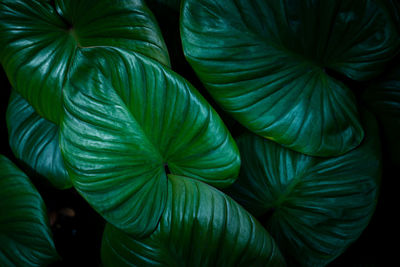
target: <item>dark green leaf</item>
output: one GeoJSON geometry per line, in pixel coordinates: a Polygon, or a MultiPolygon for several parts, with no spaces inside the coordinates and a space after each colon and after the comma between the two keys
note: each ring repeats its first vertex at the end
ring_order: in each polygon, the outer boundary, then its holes
{"type": "Polygon", "coordinates": [[[2,155],[0,155],[0,252],[0,262],[1,266],[45,266],[57,259],[58,255],[55,248],[48,222],[45,205],[40,195],[30,181],[28,177],[15,166],[12,162],[2,155]]]}
{"type": "Polygon", "coordinates": [[[283,254],[295,258],[302,266],[323,266],[341,254],[352,242],[356,240],[367,225],[375,209],[381,168],[379,138],[375,121],[369,113],[366,128],[366,137],[359,147],[341,156],[327,159],[307,156],[282,147],[275,143],[252,134],[247,134],[237,139],[242,158],[242,166],[239,178],[229,191],[230,195],[256,216],[262,216],[266,227],[275,239],[283,254]]]}
{"type": "Polygon", "coordinates": [[[182,41],[186,57],[211,94],[221,106],[246,127],[257,134],[277,142],[289,148],[309,155],[326,156],[340,155],[358,146],[364,136],[359,122],[358,113],[352,92],[343,84],[326,73],[337,72],[356,80],[368,79],[382,72],[385,62],[393,57],[398,48],[400,39],[386,9],[375,0],[307,0],[303,1],[291,0],[256,0],[252,1],[238,0],[217,1],[213,0],[185,0],[182,5],[181,22],[182,41]]]}
{"type": "Polygon", "coordinates": [[[399,139],[400,135],[400,65],[398,65],[384,75],[382,75],[380,80],[370,85],[363,95],[363,99],[366,103],[374,112],[377,116],[382,126],[387,151],[389,151],[391,159],[396,166],[400,166],[400,143],[399,139]]]}
{"type": "Polygon", "coordinates": [[[111,225],[107,225],[103,236],[102,259],[105,266],[220,266],[285,266],[284,261],[274,241],[261,225],[247,212],[235,202],[223,193],[201,182],[185,177],[168,175],[168,199],[164,213],[157,229],[152,235],[143,239],[136,239],[115,228],[111,225]]]}
{"type": "Polygon", "coordinates": [[[225,187],[233,183],[238,174],[240,163],[239,155],[235,142],[217,114],[198,92],[186,81],[171,70],[152,60],[138,55],[134,56],[120,49],[83,50],[79,68],[65,88],[64,106],[65,112],[61,129],[61,148],[65,163],[75,187],[100,214],[117,227],[138,235],[146,235],[154,230],[164,208],[167,190],[166,167],[171,173],[192,177],[219,187],[225,187]]]}
{"type": "Polygon", "coordinates": [[[146,0],[146,3],[149,7],[155,16],[160,26],[161,31],[167,47],[171,61],[171,68],[176,71],[182,75],[187,73],[188,68],[188,64],[183,53],[180,35],[179,24],[180,4],[180,0],[146,0]],[[183,69],[181,67],[182,64],[185,64],[183,69]],[[179,70],[184,70],[180,72],[179,70]]]}
{"type": "Polygon", "coordinates": [[[57,0],[54,7],[48,2],[36,0],[0,0],[0,60],[6,72],[12,86],[34,107],[38,114],[48,120],[58,124],[61,111],[61,92],[69,74],[73,69],[75,59],[81,49],[87,49],[99,46],[107,46],[123,48],[146,55],[167,65],[169,64],[168,53],[155,19],[142,0],[120,1],[94,0],[57,0]]]}
{"type": "Polygon", "coordinates": [[[38,173],[49,180],[54,186],[60,189],[70,188],[72,185],[69,177],[63,162],[59,146],[59,127],[53,123],[46,120],[38,115],[30,104],[13,89],[7,111],[7,123],[10,146],[15,156],[20,159],[38,173]]]}

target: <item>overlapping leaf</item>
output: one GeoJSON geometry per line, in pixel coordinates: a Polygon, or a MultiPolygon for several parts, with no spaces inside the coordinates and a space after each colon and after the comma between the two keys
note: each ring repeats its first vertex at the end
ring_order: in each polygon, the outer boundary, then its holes
{"type": "Polygon", "coordinates": [[[70,72],[72,72],[75,60],[79,55],[82,48],[90,48],[100,46],[107,46],[123,48],[148,56],[164,64],[169,65],[168,53],[155,19],[142,0],[120,1],[94,0],[57,0],[53,2],[54,6],[49,2],[37,0],[0,0],[0,60],[6,72],[11,84],[34,108],[41,117],[58,124],[61,111],[61,94],[62,88],[70,72]]]}
{"type": "Polygon", "coordinates": [[[104,266],[214,266],[285,266],[284,261],[275,242],[265,230],[253,217],[234,201],[221,192],[201,182],[185,177],[168,175],[168,199],[164,213],[156,230],[152,235],[143,239],[136,239],[115,228],[107,224],[103,237],[102,252],[102,258],[104,266]]]}
{"type": "Polygon", "coordinates": [[[366,137],[360,147],[342,156],[325,159],[307,156],[282,147],[275,143],[252,134],[247,134],[237,139],[242,158],[242,166],[239,178],[229,191],[230,195],[256,216],[263,216],[265,225],[278,244],[279,248],[286,256],[295,258],[300,265],[307,266],[324,266],[343,252],[349,244],[356,240],[367,225],[374,210],[376,202],[381,168],[379,138],[376,124],[371,115],[368,115],[368,122],[366,126],[366,137]]]}
{"type": "Polygon", "coordinates": [[[386,8],[379,1],[369,0],[321,0],[313,1],[273,0],[269,1],[259,0],[252,1],[238,0],[219,1],[213,0],[184,0],[181,12],[181,28],[183,47],[187,58],[211,94],[221,106],[251,131],[294,150],[310,155],[327,156],[339,155],[351,150],[361,142],[363,135],[353,94],[344,84],[329,75],[333,71],[357,80],[366,80],[378,74],[383,70],[385,62],[392,58],[398,48],[399,40],[398,34],[386,8]]]}
{"type": "Polygon", "coordinates": [[[40,117],[23,97],[13,90],[11,95],[7,112],[7,123],[10,146],[15,156],[20,159],[41,175],[49,180],[51,184],[60,189],[68,188],[72,186],[71,182],[63,162],[59,145],[59,127],[55,124],[40,117]]]}
{"type": "Polygon", "coordinates": [[[46,212],[46,208],[40,195],[32,184],[27,176],[22,172],[9,160],[4,156],[0,154],[0,259],[1,266],[45,266],[53,261],[58,257],[52,238],[49,226],[46,212]]]}
{"type": "Polygon", "coordinates": [[[166,172],[192,177],[219,187],[229,186],[236,178],[239,170],[240,160],[235,142],[217,114],[198,92],[186,81],[169,69],[154,61],[145,57],[130,54],[121,50],[100,48],[84,50],[79,63],[80,67],[71,78],[65,89],[64,107],[65,113],[61,127],[61,148],[65,163],[75,187],[97,211],[118,228],[137,235],[143,235],[153,232],[164,208],[167,195],[167,179],[166,172]]]}
{"type": "Polygon", "coordinates": [[[366,103],[375,113],[381,123],[386,144],[388,144],[387,149],[390,152],[391,160],[400,167],[400,144],[399,140],[400,132],[400,66],[399,64],[385,74],[381,76],[380,80],[373,83],[369,87],[364,93],[363,98],[366,103]]]}

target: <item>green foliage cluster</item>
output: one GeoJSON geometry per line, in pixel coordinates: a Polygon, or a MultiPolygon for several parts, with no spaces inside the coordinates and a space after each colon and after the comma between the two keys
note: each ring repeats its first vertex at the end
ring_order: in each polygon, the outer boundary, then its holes
{"type": "MultiPolygon", "coordinates": [[[[400,113],[400,67],[393,61],[400,48],[399,5],[392,0],[181,0],[117,0],[0,0],[0,60],[12,88],[6,115],[10,146],[14,155],[59,190],[74,188],[107,223],[103,235],[101,258],[105,266],[325,266],[342,254],[361,234],[368,224],[377,204],[382,170],[381,140],[388,140],[389,160],[398,164],[400,113]]],[[[58,259],[43,201],[28,177],[3,155],[0,162],[0,266],[44,266],[58,259]]]]}

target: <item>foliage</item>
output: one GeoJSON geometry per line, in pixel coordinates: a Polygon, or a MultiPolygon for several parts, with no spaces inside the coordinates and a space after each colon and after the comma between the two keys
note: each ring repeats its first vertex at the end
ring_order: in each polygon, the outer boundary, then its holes
{"type": "Polygon", "coordinates": [[[0,194],[1,198],[0,209],[0,261],[3,266],[43,266],[53,261],[58,256],[53,242],[50,229],[48,223],[45,205],[40,195],[32,184],[27,176],[12,163],[9,159],[0,154],[0,194]]]}
{"type": "MultiPolygon", "coordinates": [[[[358,239],[369,223],[378,201],[382,166],[399,163],[398,142],[400,75],[395,59],[400,47],[399,4],[390,0],[226,0],[126,0],[120,1],[94,0],[0,0],[0,60],[12,88],[6,115],[9,143],[15,161],[28,173],[34,172],[57,190],[74,190],[106,221],[101,247],[101,259],[104,266],[323,266],[333,261],[358,239]]],[[[46,265],[58,259],[55,248],[43,200],[27,177],[5,157],[0,157],[0,266],[46,265]]]]}

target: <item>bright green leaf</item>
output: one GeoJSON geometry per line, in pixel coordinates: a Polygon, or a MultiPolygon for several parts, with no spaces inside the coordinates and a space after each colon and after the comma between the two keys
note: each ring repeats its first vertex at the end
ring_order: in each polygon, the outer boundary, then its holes
{"type": "Polygon", "coordinates": [[[284,255],[295,258],[302,266],[324,266],[343,252],[352,242],[356,240],[368,224],[376,205],[381,167],[379,139],[376,122],[369,113],[366,128],[366,137],[359,147],[339,157],[325,158],[310,157],[285,148],[275,143],[252,134],[247,134],[237,139],[242,158],[242,166],[239,178],[235,184],[228,190],[229,194],[253,214],[264,217],[266,228],[275,239],[284,255]]]}
{"type": "Polygon", "coordinates": [[[159,61],[164,64],[169,65],[168,53],[157,24],[152,14],[142,0],[120,1],[94,0],[56,0],[54,6],[47,2],[38,0],[0,0],[0,60],[6,72],[12,86],[33,106],[40,116],[50,121],[58,124],[62,108],[61,101],[61,92],[70,72],[72,72],[75,61],[81,49],[102,46],[125,48],[135,52],[143,54],[159,61]]]}
{"type": "Polygon", "coordinates": [[[27,176],[21,171],[9,160],[4,156],[0,154],[0,254],[0,264],[5,267],[20,266],[45,266],[58,258],[48,223],[47,212],[43,201],[40,195],[27,176]]]}
{"type": "Polygon", "coordinates": [[[59,145],[59,127],[53,123],[46,120],[38,115],[33,108],[27,101],[13,89],[10,99],[7,111],[7,123],[10,146],[15,156],[20,159],[38,173],[50,181],[52,185],[60,189],[70,188],[72,185],[69,177],[63,162],[59,145]]]}
{"type": "Polygon", "coordinates": [[[168,175],[168,199],[164,213],[155,232],[148,237],[141,239],[136,239],[108,224],[103,235],[102,258],[104,266],[200,266],[286,266],[275,242],[260,224],[247,212],[233,200],[221,192],[201,182],[185,177],[168,175]]]}
{"type": "Polygon", "coordinates": [[[240,163],[239,154],[234,141],[218,115],[197,91],[184,79],[169,69],[150,59],[115,49],[99,49],[97,50],[83,50],[79,69],[71,78],[64,91],[64,105],[65,113],[61,127],[61,150],[74,186],[93,207],[115,226],[128,232],[140,235],[149,234],[154,230],[163,210],[167,196],[167,184],[166,167],[172,174],[183,175],[201,180],[218,187],[225,187],[233,183],[238,174],[240,163]]]}
{"type": "Polygon", "coordinates": [[[181,16],[181,30],[183,46],[186,57],[210,93],[221,106],[242,124],[255,133],[302,153],[319,156],[330,156],[339,155],[351,150],[361,142],[363,135],[353,94],[344,84],[332,77],[329,73],[336,72],[356,80],[365,80],[377,75],[383,70],[385,64],[397,51],[400,39],[386,9],[375,0],[307,0],[303,1],[287,0],[256,0],[252,1],[238,0],[217,1],[213,0],[185,0],[182,5],[181,16]]]}

